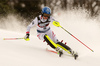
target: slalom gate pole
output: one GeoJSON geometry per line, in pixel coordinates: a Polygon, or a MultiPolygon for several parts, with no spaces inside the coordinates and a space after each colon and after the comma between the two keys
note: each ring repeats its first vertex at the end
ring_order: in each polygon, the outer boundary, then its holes
{"type": "Polygon", "coordinates": [[[86,47],[93,52],[95,52],[90,48],[77,38],[68,31],[61,26],[60,27],[73,37],[86,47]]]}
{"type": "Polygon", "coordinates": [[[25,38],[5,38],[2,40],[14,40],[23,39],[25,38]]]}

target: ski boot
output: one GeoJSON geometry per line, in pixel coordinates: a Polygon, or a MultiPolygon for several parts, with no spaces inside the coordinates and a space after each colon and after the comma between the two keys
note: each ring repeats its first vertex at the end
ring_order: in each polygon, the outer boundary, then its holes
{"type": "Polygon", "coordinates": [[[60,58],[63,54],[63,51],[59,49],[61,48],[57,47],[56,50],[59,55],[60,58]]]}

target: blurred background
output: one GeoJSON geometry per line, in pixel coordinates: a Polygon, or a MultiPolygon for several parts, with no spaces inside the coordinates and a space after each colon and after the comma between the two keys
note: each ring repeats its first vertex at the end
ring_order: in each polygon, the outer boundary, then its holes
{"type": "MultiPolygon", "coordinates": [[[[86,14],[87,13],[89,18],[94,19],[92,18],[98,17],[99,22],[100,20],[100,0],[0,0],[0,29],[3,28],[1,29],[19,30],[21,28],[25,28],[26,30],[26,26],[38,15],[41,14],[41,9],[45,6],[46,6],[50,7],[52,11],[52,15],[54,16],[56,14],[54,13],[59,14],[55,16],[58,18],[57,16],[60,16],[61,14],[65,15],[66,14],[66,15],[71,13],[72,12],[73,12],[73,16],[69,15],[68,16],[72,18],[75,14],[76,13],[80,13],[81,11],[81,13],[86,14]],[[85,13],[82,12],[82,10],[86,11],[85,12],[85,13]],[[66,11],[65,13],[62,12],[66,11]],[[66,13],[67,11],[68,13],[66,13]],[[21,27],[22,26],[24,27],[21,27]]],[[[80,15],[82,16],[75,18],[78,19],[83,16],[81,15],[83,14],[77,14],[80,15]]],[[[61,18],[66,17],[66,16],[62,16],[61,18]]],[[[62,19],[60,20],[65,20],[66,18],[62,19]]],[[[67,17],[67,21],[68,21],[68,17],[67,17]]],[[[75,22],[75,19],[74,20],[75,22]]]]}
{"type": "Polygon", "coordinates": [[[65,10],[77,9],[80,8],[85,9],[90,12],[90,15],[91,17],[96,16],[99,14],[100,14],[100,0],[0,0],[0,17],[5,17],[9,14],[13,14],[12,13],[14,14],[18,14],[22,17],[28,20],[29,18],[29,20],[33,18],[39,14],[41,13],[41,8],[43,8],[45,6],[49,6],[52,10],[52,14],[56,11],[60,9],[65,10]]]}

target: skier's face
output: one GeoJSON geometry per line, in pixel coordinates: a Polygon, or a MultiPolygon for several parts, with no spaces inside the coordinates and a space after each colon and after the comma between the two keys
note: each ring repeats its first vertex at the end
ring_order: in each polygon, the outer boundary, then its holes
{"type": "Polygon", "coordinates": [[[43,14],[43,19],[49,19],[47,18],[51,15],[49,14],[43,14]]]}
{"type": "Polygon", "coordinates": [[[48,19],[48,17],[44,17],[43,15],[43,19],[48,19]]]}

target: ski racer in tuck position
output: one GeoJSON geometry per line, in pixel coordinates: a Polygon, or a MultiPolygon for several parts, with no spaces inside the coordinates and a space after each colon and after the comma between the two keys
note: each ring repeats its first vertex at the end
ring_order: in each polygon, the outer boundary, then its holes
{"type": "Polygon", "coordinates": [[[26,40],[28,40],[30,35],[30,29],[35,25],[37,25],[37,37],[41,40],[46,41],[48,45],[51,45],[49,46],[56,50],[59,54],[59,56],[60,58],[63,53],[63,50],[62,52],[61,48],[66,51],[73,56],[75,57],[79,56],[73,51],[72,50],[72,49],[58,40],[55,35],[53,31],[51,30],[49,25],[51,22],[57,24],[59,24],[59,22],[54,19],[51,15],[51,9],[48,7],[44,7],[42,10],[42,11],[41,15],[37,16],[31,23],[31,24],[27,26],[27,29],[26,34],[24,38],[26,40]]]}

